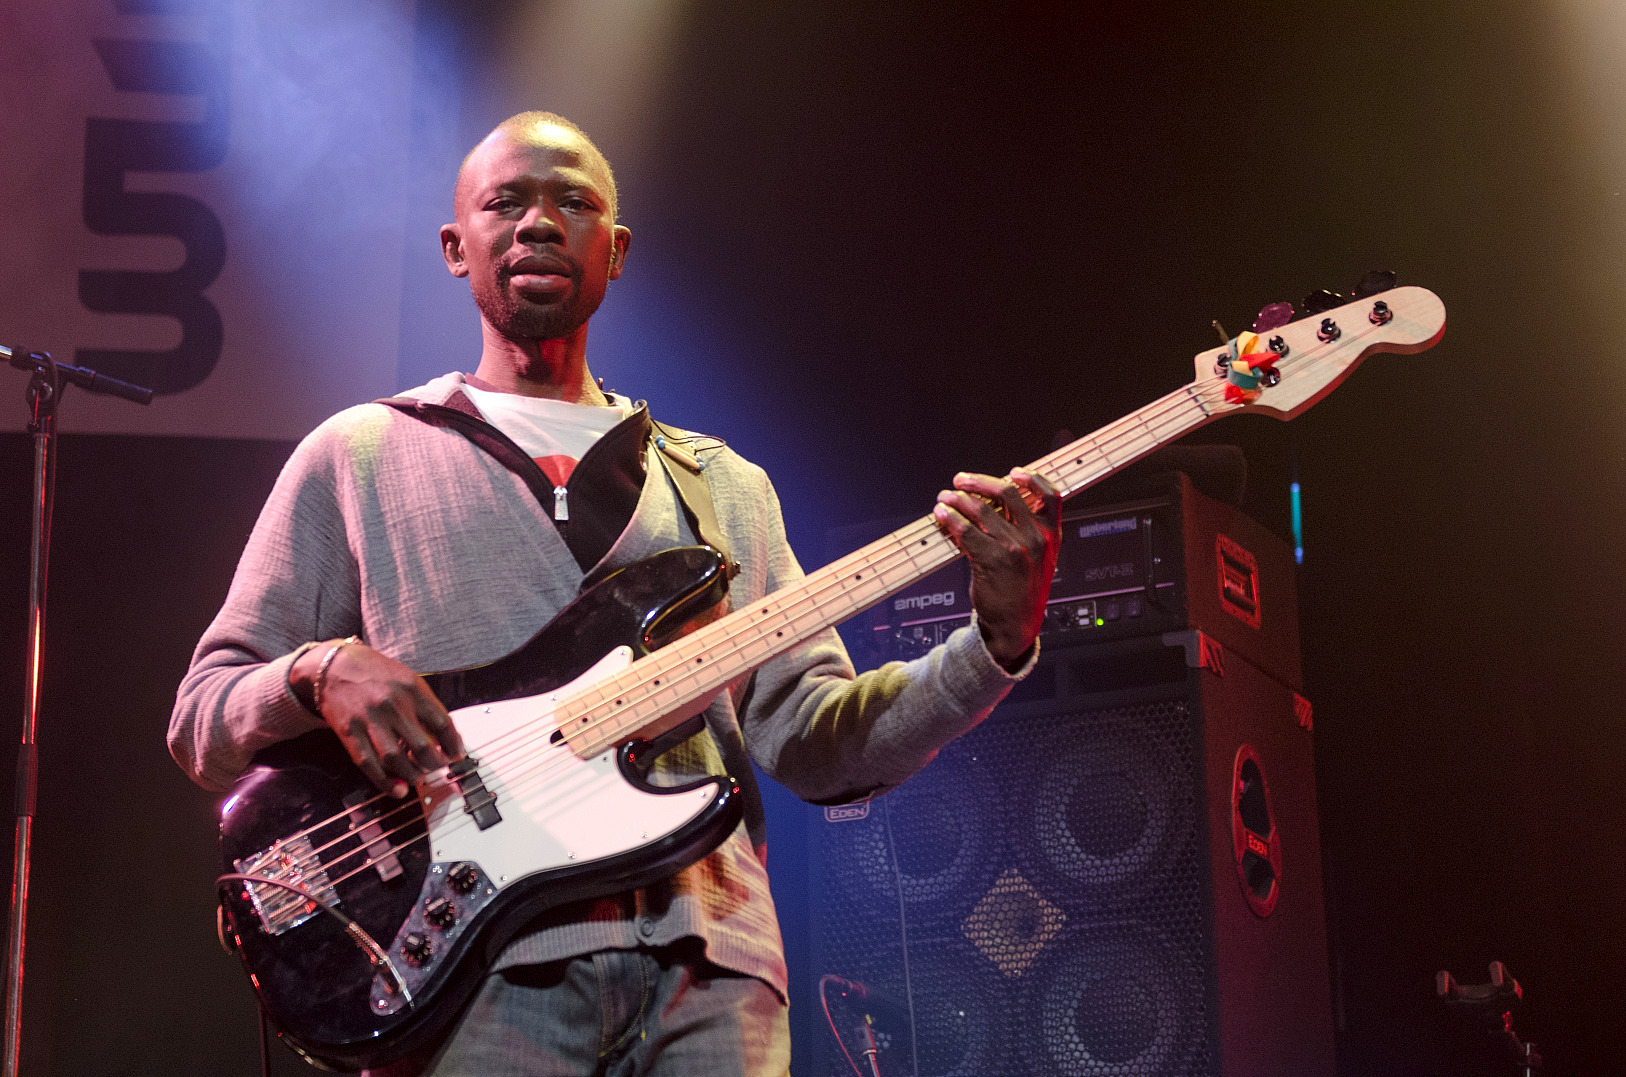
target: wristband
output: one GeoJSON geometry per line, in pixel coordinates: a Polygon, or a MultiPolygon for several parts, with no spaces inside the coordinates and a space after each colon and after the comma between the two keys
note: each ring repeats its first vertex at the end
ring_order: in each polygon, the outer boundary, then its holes
{"type": "Polygon", "coordinates": [[[359,635],[352,635],[333,644],[320,661],[318,670],[313,680],[312,690],[313,710],[318,716],[322,716],[322,699],[326,680],[330,667],[340,651],[346,646],[360,642],[359,635]]]}

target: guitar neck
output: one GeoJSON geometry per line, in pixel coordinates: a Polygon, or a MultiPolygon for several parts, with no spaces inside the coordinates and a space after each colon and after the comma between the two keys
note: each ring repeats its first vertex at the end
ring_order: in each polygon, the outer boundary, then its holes
{"type": "MultiPolygon", "coordinates": [[[[614,676],[594,684],[565,706],[566,728],[581,727],[568,738],[577,752],[587,756],[603,751],[686,704],[709,695],[829,627],[841,623],[953,561],[961,553],[928,515],[665,647],[614,676]]],[[[1027,470],[1044,475],[1065,499],[1215,416],[1201,389],[1192,383],[1033,463],[1027,470]]]]}
{"type": "MultiPolygon", "coordinates": [[[[1445,309],[1437,296],[1425,289],[1409,286],[1376,293],[1284,323],[1275,323],[1267,352],[1248,352],[1262,341],[1252,333],[1194,357],[1197,380],[1031,464],[1028,470],[1046,477],[1065,499],[1169,442],[1223,414],[1250,410],[1288,419],[1308,408],[1342,381],[1369,352],[1415,353],[1431,348],[1444,333],[1445,309]],[[1240,356],[1252,358],[1249,367],[1272,367],[1262,388],[1253,373],[1233,382],[1223,366],[1240,356]]],[[[933,572],[960,555],[957,549],[927,516],[691,634],[590,687],[561,705],[574,749],[594,755],[725,686],[823,630],[849,618],[933,572]]]]}

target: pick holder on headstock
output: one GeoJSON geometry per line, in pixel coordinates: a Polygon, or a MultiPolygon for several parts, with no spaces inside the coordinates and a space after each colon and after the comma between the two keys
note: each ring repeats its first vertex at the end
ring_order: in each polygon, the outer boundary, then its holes
{"type": "Polygon", "coordinates": [[[1274,304],[1264,310],[1255,324],[1255,331],[1245,332],[1233,339],[1228,336],[1217,320],[1213,323],[1227,349],[1216,362],[1215,373],[1226,377],[1225,400],[1229,403],[1248,403],[1258,399],[1263,388],[1269,388],[1279,383],[1281,376],[1275,364],[1285,356],[1288,350],[1281,337],[1272,337],[1267,347],[1263,333],[1282,324],[1291,317],[1291,306],[1287,304],[1274,304]],[[1268,313],[1277,306],[1286,306],[1289,317],[1262,330],[1258,327],[1268,313]]]}
{"type": "Polygon", "coordinates": [[[0,359],[20,370],[32,372],[27,391],[30,414],[28,429],[35,441],[34,492],[32,505],[30,603],[25,668],[24,724],[16,772],[15,797],[16,818],[3,1067],[3,1077],[16,1077],[19,1063],[24,950],[33,816],[36,808],[38,760],[37,735],[49,540],[55,488],[56,414],[61,395],[70,383],[92,393],[111,395],[142,404],[150,404],[153,391],[103,375],[94,370],[55,362],[48,353],[26,351],[0,345],[0,359]]]}

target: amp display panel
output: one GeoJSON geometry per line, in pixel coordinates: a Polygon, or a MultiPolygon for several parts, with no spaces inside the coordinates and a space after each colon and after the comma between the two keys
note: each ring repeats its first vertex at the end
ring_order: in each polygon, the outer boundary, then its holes
{"type": "Polygon", "coordinates": [[[1101,509],[1074,510],[1063,514],[1061,545],[1043,633],[1045,638],[1079,643],[1159,633],[1185,628],[1179,502],[1166,497],[1101,509]]]}
{"type": "Polygon", "coordinates": [[[1104,515],[1068,516],[1063,518],[1063,543],[1067,556],[1059,561],[1052,585],[1052,598],[1058,600],[1132,589],[1142,589],[1147,585],[1152,525],[1142,523],[1140,511],[1132,508],[1104,515]]]}

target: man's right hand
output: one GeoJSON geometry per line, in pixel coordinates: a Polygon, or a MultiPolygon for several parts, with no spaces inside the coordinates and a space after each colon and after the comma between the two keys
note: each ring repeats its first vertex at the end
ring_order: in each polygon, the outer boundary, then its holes
{"type": "MultiPolygon", "coordinates": [[[[323,685],[320,715],[339,738],[354,763],[381,792],[403,798],[420,778],[464,757],[465,749],[450,716],[422,679],[405,665],[361,643],[344,644],[329,664],[323,685]]],[[[308,707],[312,706],[315,679],[323,659],[340,640],[330,640],[305,651],[290,670],[289,686],[308,707]]]]}

